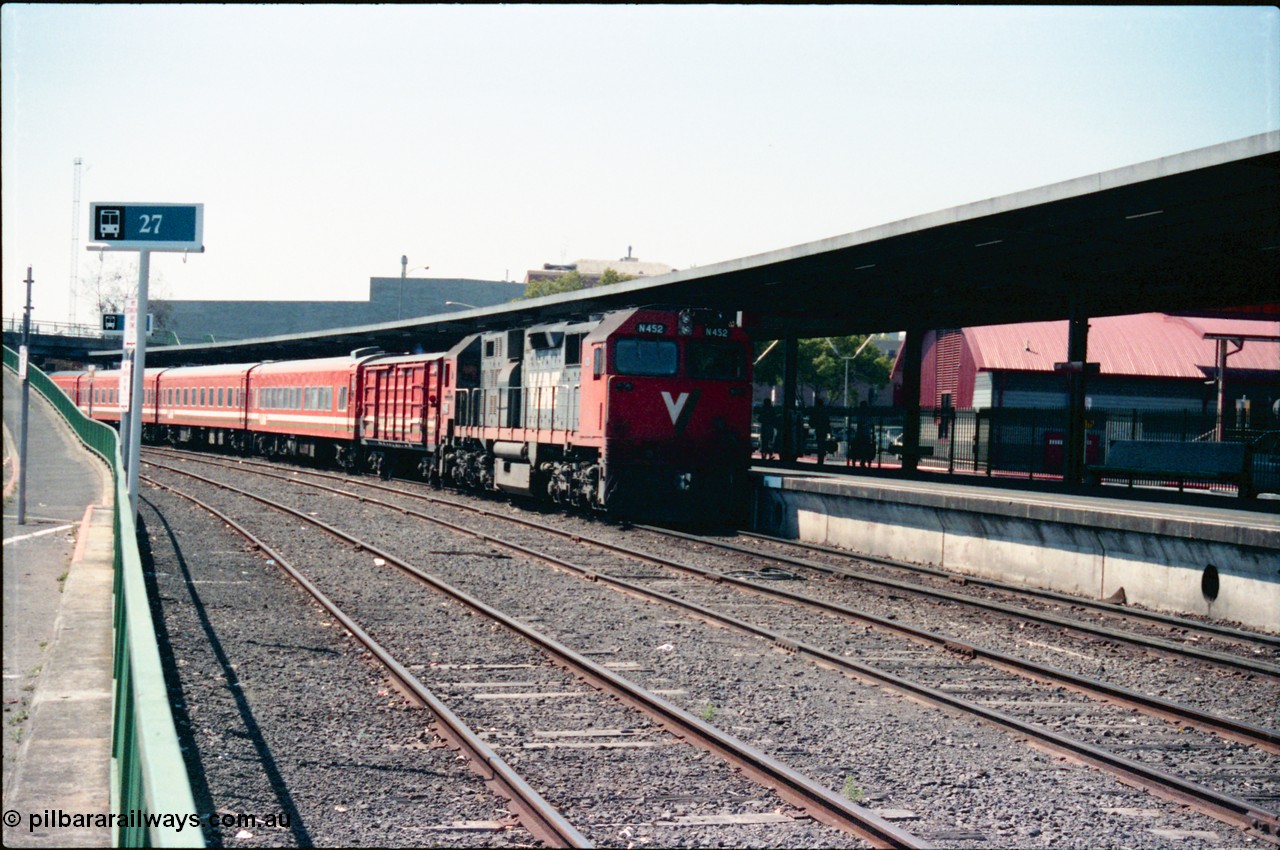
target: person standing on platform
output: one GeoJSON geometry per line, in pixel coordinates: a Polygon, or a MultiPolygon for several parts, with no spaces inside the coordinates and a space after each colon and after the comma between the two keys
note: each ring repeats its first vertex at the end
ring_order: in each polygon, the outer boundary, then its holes
{"type": "Polygon", "coordinates": [[[830,434],[830,420],[822,398],[815,399],[814,407],[810,416],[810,426],[813,430],[816,444],[818,465],[823,465],[829,445],[828,441],[830,434]]]}
{"type": "Polygon", "coordinates": [[[764,398],[760,416],[760,447],[762,459],[768,460],[776,454],[776,413],[770,398],[764,398]]]}
{"type": "Polygon", "coordinates": [[[860,406],[853,438],[849,450],[849,460],[852,465],[869,468],[875,456],[875,448],[872,436],[871,426],[867,417],[867,404],[864,400],[860,406]]]}

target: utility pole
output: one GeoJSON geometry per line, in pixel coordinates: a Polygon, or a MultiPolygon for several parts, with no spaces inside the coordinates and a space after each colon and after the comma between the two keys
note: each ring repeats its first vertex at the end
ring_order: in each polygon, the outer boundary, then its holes
{"type": "Polygon", "coordinates": [[[30,316],[32,308],[32,289],[33,281],[32,270],[29,266],[26,281],[26,303],[24,311],[22,343],[20,347],[19,374],[22,384],[20,418],[19,455],[19,474],[17,520],[19,525],[26,525],[26,493],[29,402],[29,354],[30,316]]]}
{"type": "Polygon", "coordinates": [[[81,173],[82,161],[81,157],[75,157],[74,165],[71,256],[69,292],[69,306],[68,323],[72,325],[76,324],[77,314],[78,261],[81,194],[81,173]]]}

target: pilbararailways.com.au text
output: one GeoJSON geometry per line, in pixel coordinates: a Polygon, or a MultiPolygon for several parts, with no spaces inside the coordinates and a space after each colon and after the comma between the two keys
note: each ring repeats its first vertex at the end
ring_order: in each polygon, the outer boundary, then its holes
{"type": "Polygon", "coordinates": [[[199,829],[205,826],[225,829],[290,828],[290,815],[285,812],[263,816],[218,812],[202,815],[198,813],[154,813],[137,810],[115,813],[93,813],[69,812],[59,809],[47,809],[40,812],[28,813],[24,816],[15,810],[4,811],[3,824],[12,828],[26,822],[28,833],[41,829],[114,828],[128,829],[143,828],[164,828],[180,832],[187,828],[199,829]]]}

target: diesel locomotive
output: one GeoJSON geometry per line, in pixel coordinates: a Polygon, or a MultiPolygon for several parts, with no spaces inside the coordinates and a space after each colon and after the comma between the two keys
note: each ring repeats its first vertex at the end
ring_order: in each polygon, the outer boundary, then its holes
{"type": "MultiPolygon", "coordinates": [[[[416,474],[435,484],[508,493],[631,517],[702,521],[730,517],[744,497],[751,447],[751,348],[746,332],[716,311],[654,307],[628,309],[577,320],[471,334],[445,352],[403,355],[361,349],[341,358],[146,369],[142,424],[144,442],[313,461],[382,474],[416,474]]],[[[92,418],[118,424],[122,413],[119,371],[59,372],[50,377],[92,418]]]]}

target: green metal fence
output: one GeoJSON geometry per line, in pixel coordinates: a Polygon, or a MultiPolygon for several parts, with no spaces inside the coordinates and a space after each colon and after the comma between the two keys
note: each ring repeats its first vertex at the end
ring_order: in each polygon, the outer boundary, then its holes
{"type": "MultiPolygon", "coordinates": [[[[116,826],[114,845],[125,847],[204,847],[202,829],[190,826],[190,816],[198,814],[172,716],[146,590],[116,431],[83,415],[72,402],[41,370],[30,366],[28,373],[31,386],[49,400],[86,446],[104,459],[112,470],[114,486],[114,615],[115,637],[114,664],[114,703],[111,800],[116,826]],[[177,823],[188,824],[179,830],[177,823]]],[[[17,372],[18,354],[4,347],[4,367],[17,372]]]]}

